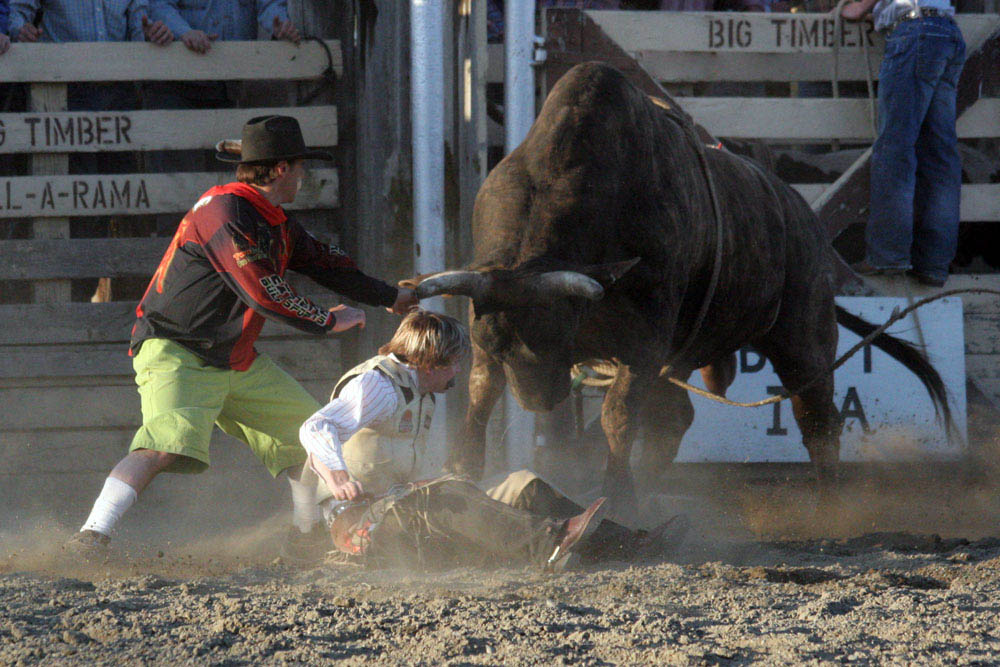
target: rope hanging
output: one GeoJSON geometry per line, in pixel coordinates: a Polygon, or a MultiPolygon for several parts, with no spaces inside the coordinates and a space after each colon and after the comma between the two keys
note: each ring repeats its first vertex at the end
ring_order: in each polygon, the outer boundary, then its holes
{"type": "MultiPolygon", "coordinates": [[[[794,391],[783,390],[780,394],[759,401],[747,402],[734,401],[697,387],[677,378],[668,377],[670,382],[695,394],[723,404],[738,407],[757,407],[780,402],[812,386],[821,379],[832,373],[865,346],[869,344],[893,324],[904,318],[910,313],[927,304],[945,297],[961,294],[992,294],[1000,297],[1000,290],[985,288],[969,288],[948,290],[920,300],[902,310],[897,307],[888,320],[865,337],[837,359],[830,367],[794,391]]],[[[575,365],[572,370],[574,386],[608,386],[613,383],[620,367],[617,362],[604,360],[592,360],[575,365]],[[610,377],[597,378],[587,371],[610,377]]],[[[672,370],[670,366],[664,366],[658,375],[662,377],[668,376],[672,370]]]]}

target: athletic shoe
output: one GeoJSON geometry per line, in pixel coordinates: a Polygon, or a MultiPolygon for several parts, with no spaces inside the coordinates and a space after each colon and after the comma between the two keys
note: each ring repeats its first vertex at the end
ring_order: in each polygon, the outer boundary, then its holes
{"type": "Polygon", "coordinates": [[[94,530],[81,530],[73,535],[64,545],[64,549],[86,562],[99,562],[106,559],[110,551],[110,537],[94,530]]]}

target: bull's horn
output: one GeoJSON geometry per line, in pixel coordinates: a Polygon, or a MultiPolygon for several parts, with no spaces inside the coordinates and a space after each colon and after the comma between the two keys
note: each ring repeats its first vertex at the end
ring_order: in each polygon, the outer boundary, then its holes
{"type": "Polygon", "coordinates": [[[535,293],[542,298],[547,298],[563,296],[578,297],[593,301],[601,299],[604,292],[603,288],[599,282],[582,273],[571,271],[553,271],[540,274],[532,280],[535,293]]]}
{"type": "Polygon", "coordinates": [[[476,271],[454,270],[430,275],[418,284],[415,289],[418,298],[422,299],[445,294],[452,295],[460,295],[472,297],[480,293],[486,278],[482,273],[476,271]]]}

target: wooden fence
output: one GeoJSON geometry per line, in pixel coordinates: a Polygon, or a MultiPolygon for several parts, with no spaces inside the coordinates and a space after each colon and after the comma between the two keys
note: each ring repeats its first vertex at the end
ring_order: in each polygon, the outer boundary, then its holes
{"type": "MultiPolygon", "coordinates": [[[[86,501],[97,489],[65,481],[105,473],[124,451],[141,417],[127,349],[136,301],[70,302],[70,281],[83,278],[149,278],[170,239],[160,237],[72,239],[70,218],[172,214],[178,219],[210,186],[232,180],[232,172],[67,175],[70,153],[210,149],[218,139],[238,137],[243,123],[252,116],[276,112],[298,117],[310,146],[334,147],[338,144],[337,108],[330,105],[295,107],[294,94],[276,83],[267,89],[280,91],[251,108],[209,110],[67,111],[67,82],[128,81],[180,81],[321,82],[329,67],[341,74],[340,43],[305,41],[299,46],[273,41],[216,43],[208,55],[195,55],[178,42],[164,49],[139,43],[18,44],[3,59],[4,79],[30,86],[28,112],[0,114],[0,155],[29,154],[30,175],[0,177],[0,247],[0,281],[28,281],[32,286],[26,303],[0,297],[0,454],[0,501],[13,502],[25,489],[57,483],[75,501],[86,501]]],[[[334,337],[312,337],[269,321],[258,345],[320,398],[341,371],[339,343],[334,337]]],[[[338,170],[326,166],[311,170],[294,205],[307,228],[322,241],[337,242],[339,230],[328,219],[338,204],[338,170]]],[[[328,302],[319,286],[295,283],[307,293],[328,302]]]]}

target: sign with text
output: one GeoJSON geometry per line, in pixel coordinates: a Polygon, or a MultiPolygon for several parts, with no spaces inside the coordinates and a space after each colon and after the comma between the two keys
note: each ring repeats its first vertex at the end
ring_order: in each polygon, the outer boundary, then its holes
{"type": "Polygon", "coordinates": [[[306,143],[310,146],[333,146],[337,144],[337,118],[335,105],[291,108],[104,111],[75,111],[36,113],[0,113],[0,153],[30,153],[200,149],[211,150],[219,139],[238,137],[243,122],[251,117],[274,114],[292,115],[299,120],[306,143]]]}
{"type": "MultiPolygon", "coordinates": [[[[961,436],[949,442],[942,424],[936,420],[933,404],[920,380],[895,359],[873,346],[864,347],[836,371],[834,403],[845,421],[841,442],[841,461],[900,461],[930,458],[955,458],[963,453],[966,425],[965,367],[962,301],[955,296],[930,303],[891,327],[887,332],[924,350],[947,387],[951,412],[961,436]]],[[[757,408],[733,407],[692,396],[696,420],[683,438],[677,462],[800,462],[809,461],[788,400],[757,408]]],[[[726,396],[734,401],[751,402],[778,393],[782,386],[770,363],[748,347],[738,352],[737,377],[726,396]]],[[[876,325],[885,322],[897,306],[901,309],[909,305],[906,299],[882,297],[837,297],[838,305],[876,325]]],[[[841,326],[838,347],[838,357],[857,343],[861,338],[841,326]]],[[[699,373],[692,374],[691,383],[703,387],[699,373]]]]}
{"type": "Polygon", "coordinates": [[[821,13],[699,12],[635,12],[592,11],[587,12],[610,38],[630,52],[682,51],[687,52],[712,51],[734,51],[750,53],[783,53],[817,51],[831,52],[834,48],[860,51],[866,47],[873,52],[882,50],[883,41],[868,23],[843,22],[838,30],[832,15],[821,13]]]}
{"type": "Polygon", "coordinates": [[[792,50],[826,48],[853,48],[863,46],[863,40],[867,40],[867,45],[874,48],[873,31],[869,24],[854,24],[843,22],[838,33],[833,17],[798,17],[791,15],[776,15],[763,26],[755,25],[738,14],[708,20],[706,47],[712,50],[764,50],[780,51],[787,48],[792,50]]]}
{"type": "MultiPolygon", "coordinates": [[[[846,64],[863,59],[866,48],[873,58],[882,51],[884,39],[872,30],[870,22],[858,23],[844,22],[838,31],[830,13],[698,12],[657,12],[602,10],[584,10],[610,38],[631,54],[644,54],[660,52],[717,53],[832,53],[834,47],[853,53],[844,59],[846,64]]],[[[995,14],[957,14],[955,20],[964,37],[969,54],[974,52],[985,39],[994,34],[1000,22],[995,14]]]]}
{"type": "MultiPolygon", "coordinates": [[[[231,172],[193,173],[13,177],[0,179],[0,218],[92,216],[180,212],[188,210],[211,186],[233,181],[231,172]]],[[[314,169],[308,171],[301,190],[294,203],[285,207],[294,209],[329,208],[338,206],[338,183],[336,169],[314,169]]]]}

